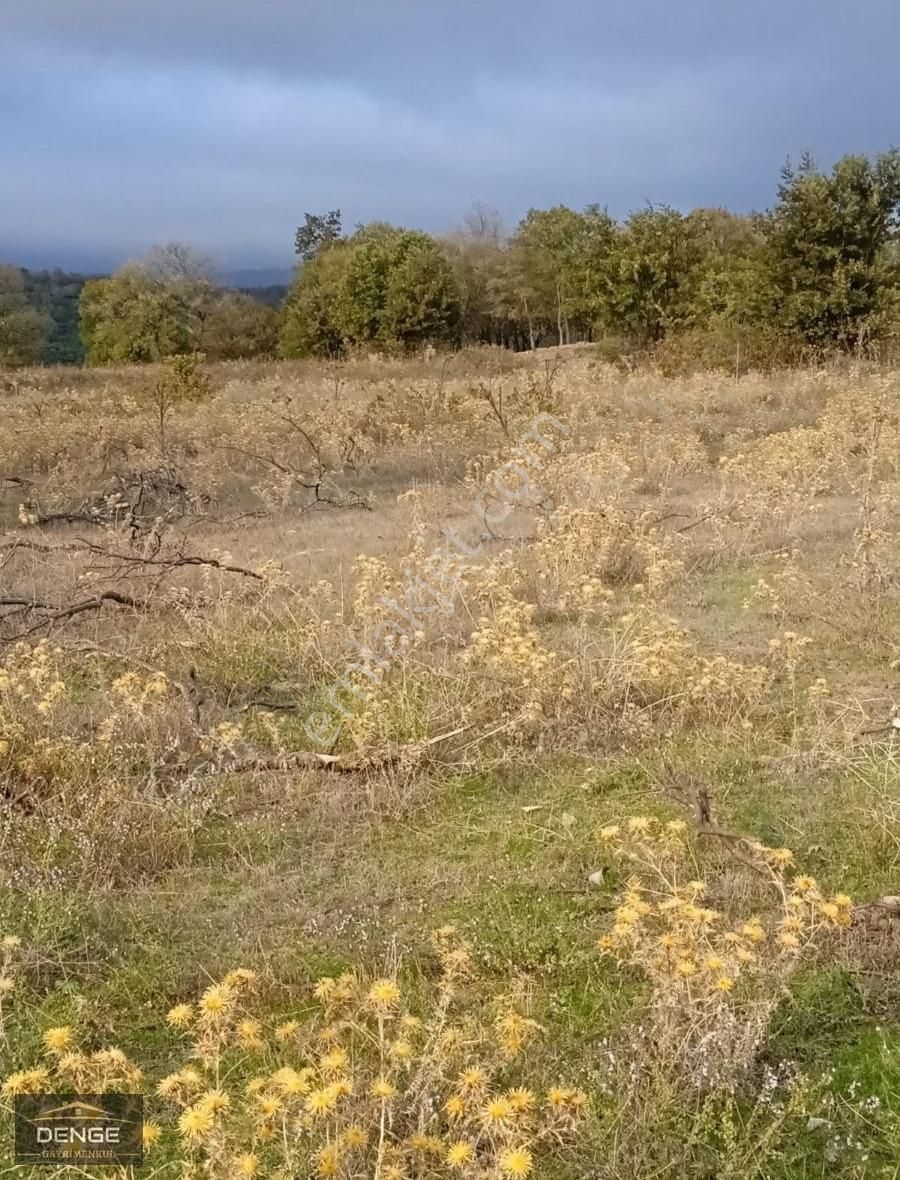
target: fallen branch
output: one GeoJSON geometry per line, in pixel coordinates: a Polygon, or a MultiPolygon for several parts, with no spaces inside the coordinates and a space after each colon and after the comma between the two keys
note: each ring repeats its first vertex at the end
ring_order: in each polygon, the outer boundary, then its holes
{"type": "MultiPolygon", "coordinates": [[[[88,599],[69,604],[50,604],[39,600],[20,597],[0,597],[0,608],[9,607],[16,608],[12,613],[13,617],[20,614],[31,615],[42,611],[45,616],[32,626],[16,634],[12,639],[0,640],[7,643],[20,640],[58,622],[86,613],[99,610],[108,602],[137,610],[141,608],[141,604],[131,596],[112,590],[106,590],[88,599]]],[[[12,617],[6,614],[3,618],[12,617]]]]}
{"type": "Polygon", "coordinates": [[[229,773],[240,773],[271,770],[282,771],[297,768],[325,770],[336,773],[353,773],[385,768],[401,764],[414,764],[431,748],[467,731],[472,726],[464,726],[451,731],[443,733],[425,741],[404,746],[392,750],[360,755],[338,755],[305,751],[279,755],[252,757],[227,766],[229,773]]]}

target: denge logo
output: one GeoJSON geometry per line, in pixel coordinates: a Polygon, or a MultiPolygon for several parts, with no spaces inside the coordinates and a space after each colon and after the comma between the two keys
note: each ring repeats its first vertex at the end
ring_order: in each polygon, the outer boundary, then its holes
{"type": "Polygon", "coordinates": [[[78,1096],[54,1094],[16,1096],[15,1109],[15,1153],[17,1162],[37,1164],[140,1164],[143,1156],[142,1132],[143,1114],[142,1095],[112,1094],[78,1096]]]}

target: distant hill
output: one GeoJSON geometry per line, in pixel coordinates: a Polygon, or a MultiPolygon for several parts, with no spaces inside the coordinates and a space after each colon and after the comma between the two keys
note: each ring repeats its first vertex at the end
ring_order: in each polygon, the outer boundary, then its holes
{"type": "Polygon", "coordinates": [[[240,290],[249,291],[264,288],[280,287],[285,288],[289,287],[294,278],[294,267],[282,267],[280,268],[254,269],[243,269],[226,273],[221,277],[226,285],[240,290]]]}
{"type": "Polygon", "coordinates": [[[253,299],[257,302],[273,308],[278,308],[284,301],[289,289],[288,285],[274,285],[262,287],[238,287],[237,290],[253,299]]]}

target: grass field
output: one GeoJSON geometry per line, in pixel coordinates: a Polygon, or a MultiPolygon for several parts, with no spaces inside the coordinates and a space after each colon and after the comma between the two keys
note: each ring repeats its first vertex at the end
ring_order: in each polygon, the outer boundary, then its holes
{"type": "MultiPolygon", "coordinates": [[[[622,373],[580,346],[521,357],[489,351],[403,362],[236,364],[208,370],[26,370],[0,386],[0,878],[0,1071],[7,1111],[17,1090],[144,1087],[153,1123],[146,1175],[408,1177],[897,1177],[900,1172],[900,383],[895,372],[853,368],[743,376],[622,373]]],[[[15,1168],[4,1132],[0,1160],[15,1168]]]]}

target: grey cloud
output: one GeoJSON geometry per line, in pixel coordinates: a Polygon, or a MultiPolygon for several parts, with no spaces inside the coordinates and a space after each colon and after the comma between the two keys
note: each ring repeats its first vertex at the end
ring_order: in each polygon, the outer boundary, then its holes
{"type": "Polygon", "coordinates": [[[840,0],[761,0],[751,7],[723,0],[635,0],[631,3],[439,0],[333,0],[332,4],[263,0],[0,0],[4,42],[0,92],[0,252],[26,260],[57,258],[102,266],[166,236],[188,239],[233,263],[288,261],[293,227],[304,210],[341,205],[349,222],[377,217],[442,230],[476,198],[495,203],[513,221],[531,204],[602,202],[619,215],[651,198],[686,206],[701,203],[756,208],[770,201],[783,158],[809,147],[826,162],[847,150],[878,151],[890,145],[897,94],[894,64],[900,13],[885,0],[854,8],[840,0]]]}

